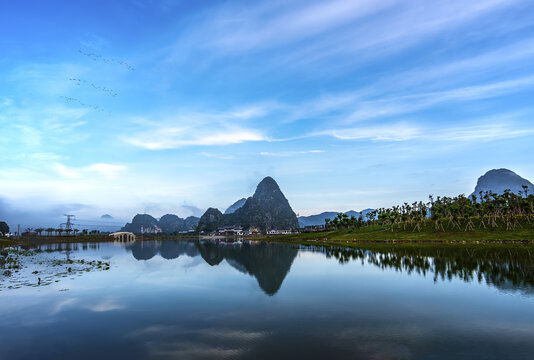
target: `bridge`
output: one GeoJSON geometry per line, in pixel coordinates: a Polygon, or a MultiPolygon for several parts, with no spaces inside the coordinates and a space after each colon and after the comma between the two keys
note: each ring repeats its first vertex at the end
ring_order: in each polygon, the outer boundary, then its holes
{"type": "Polygon", "coordinates": [[[113,236],[116,241],[123,242],[130,242],[135,241],[135,236],[133,233],[129,232],[114,232],[116,233],[112,233],[108,236],[113,236]]]}

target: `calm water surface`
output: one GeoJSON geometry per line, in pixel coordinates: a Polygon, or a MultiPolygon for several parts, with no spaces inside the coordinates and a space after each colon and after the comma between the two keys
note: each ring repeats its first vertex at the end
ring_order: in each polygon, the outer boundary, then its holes
{"type": "MultiPolygon", "coordinates": [[[[36,259],[50,257],[80,261],[99,260],[110,264],[110,270],[66,274],[44,286],[25,286],[9,289],[6,278],[0,293],[0,359],[238,359],[297,359],[349,358],[354,359],[534,359],[534,249],[486,248],[385,250],[375,251],[310,248],[279,244],[265,244],[165,241],[152,242],[55,245],[42,248],[36,259]]],[[[30,283],[36,280],[27,264],[25,276],[30,283]]]]}

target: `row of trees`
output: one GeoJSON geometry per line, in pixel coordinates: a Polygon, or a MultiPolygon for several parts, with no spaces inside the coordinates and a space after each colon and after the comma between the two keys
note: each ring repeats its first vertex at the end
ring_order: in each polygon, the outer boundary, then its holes
{"type": "MultiPolygon", "coordinates": [[[[43,232],[44,232],[49,236],[50,236],[55,233],[56,235],[61,236],[66,233],[67,237],[71,235],[71,233],[77,236],[80,231],[79,229],[47,228],[46,229],[42,228],[38,228],[34,229],[29,228],[25,230],[27,231],[25,232],[34,232],[41,236],[42,236],[43,232]]],[[[97,235],[101,232],[98,230],[93,230],[89,231],[88,229],[84,229],[82,230],[81,231],[81,235],[97,235]]]]}
{"type": "Polygon", "coordinates": [[[418,201],[411,204],[406,203],[388,208],[381,208],[367,213],[365,221],[361,215],[357,220],[354,216],[349,218],[346,214],[340,213],[333,220],[325,219],[325,227],[329,229],[342,229],[357,228],[372,225],[380,225],[392,231],[396,229],[401,230],[421,231],[422,227],[431,225],[435,231],[471,231],[477,229],[491,229],[502,228],[508,230],[516,229],[526,223],[530,224],[534,217],[534,194],[529,194],[528,186],[522,186],[523,190],[516,194],[507,189],[501,194],[497,194],[490,191],[486,192],[480,192],[479,196],[473,195],[467,197],[463,194],[456,197],[444,197],[429,195],[429,202],[418,201]]]}
{"type": "MultiPolygon", "coordinates": [[[[58,236],[63,236],[63,234],[69,236],[73,233],[76,237],[79,233],[82,235],[96,235],[100,234],[100,230],[93,230],[89,231],[88,229],[84,229],[80,231],[79,229],[74,229],[52,228],[26,228],[24,233],[35,233],[39,235],[39,236],[43,236],[43,233],[48,236],[52,236],[54,234],[58,236]]],[[[9,226],[4,222],[0,222],[0,233],[4,235],[9,234],[9,226]]]]}

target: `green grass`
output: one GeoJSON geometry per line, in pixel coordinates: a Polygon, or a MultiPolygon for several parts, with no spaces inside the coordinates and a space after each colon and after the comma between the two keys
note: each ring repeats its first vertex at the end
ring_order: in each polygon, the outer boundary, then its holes
{"type": "Polygon", "coordinates": [[[505,226],[495,229],[476,229],[472,231],[452,231],[436,232],[432,223],[428,221],[422,228],[420,232],[409,229],[405,230],[394,227],[393,231],[377,225],[356,229],[285,235],[272,236],[259,238],[258,240],[290,242],[308,244],[330,244],[334,245],[378,242],[387,243],[470,243],[474,244],[479,243],[517,243],[534,244],[534,224],[525,224],[513,230],[505,230],[505,226]]]}

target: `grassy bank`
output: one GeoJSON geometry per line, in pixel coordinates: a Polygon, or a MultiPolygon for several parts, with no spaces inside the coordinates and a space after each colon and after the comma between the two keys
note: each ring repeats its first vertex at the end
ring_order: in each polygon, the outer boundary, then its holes
{"type": "Polygon", "coordinates": [[[363,243],[386,243],[391,244],[395,243],[440,244],[477,244],[481,243],[492,244],[512,243],[523,244],[534,244],[534,224],[529,224],[513,230],[497,229],[477,229],[470,231],[452,231],[436,232],[430,225],[422,227],[421,231],[405,231],[402,229],[387,229],[378,225],[366,227],[359,229],[354,229],[285,235],[270,236],[259,238],[257,240],[287,242],[305,244],[339,245],[343,244],[346,246],[357,245],[363,243]]]}

